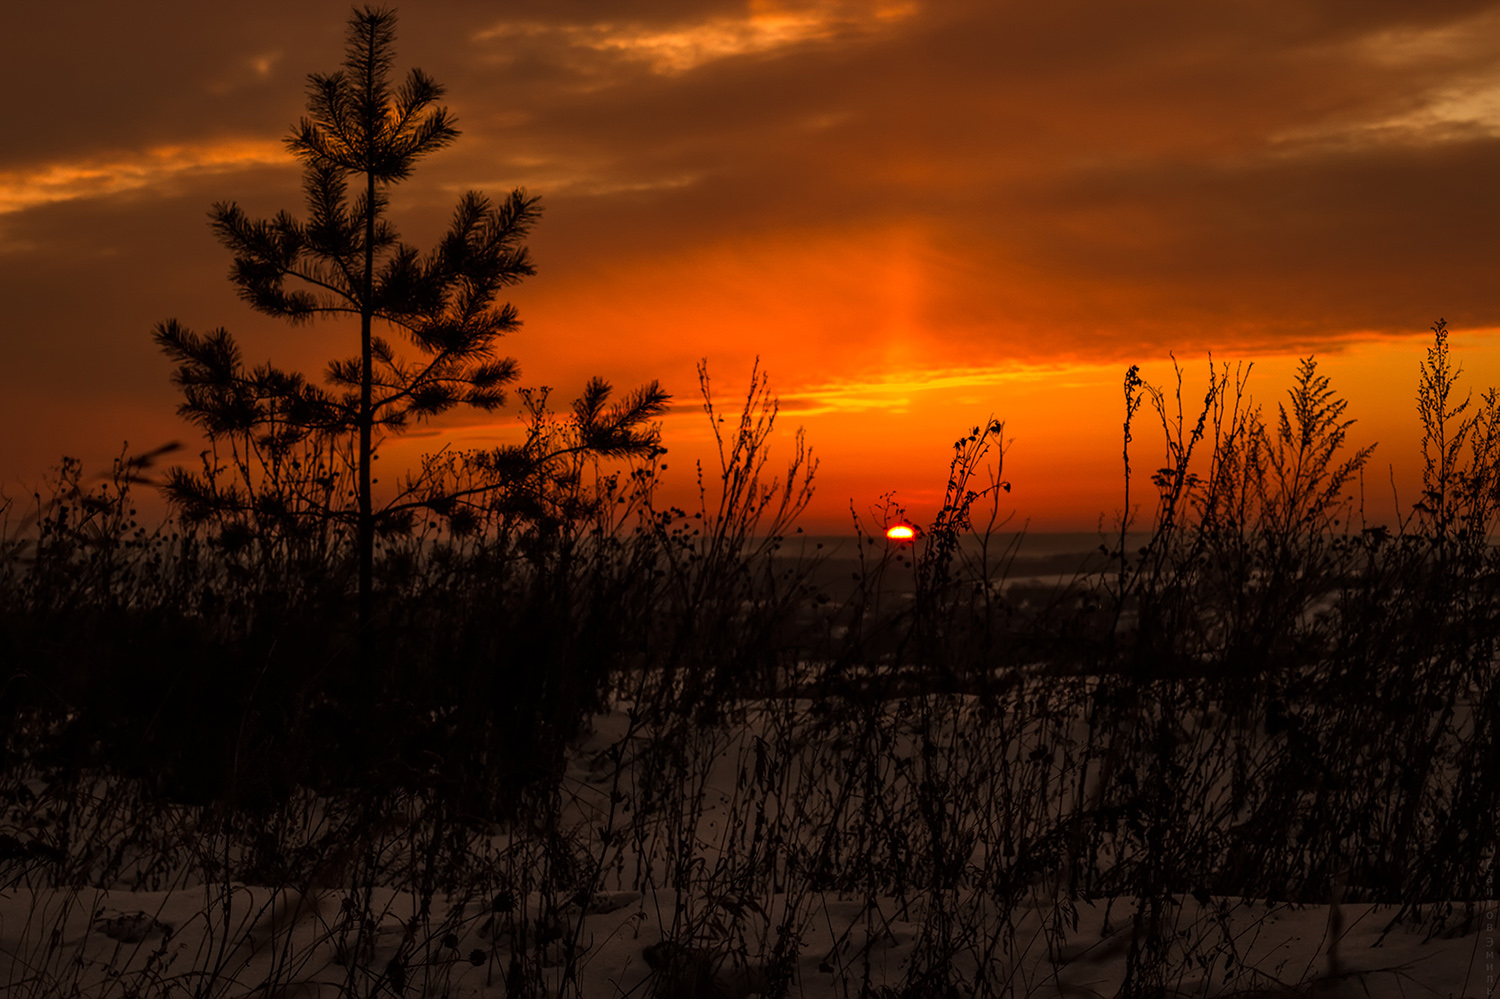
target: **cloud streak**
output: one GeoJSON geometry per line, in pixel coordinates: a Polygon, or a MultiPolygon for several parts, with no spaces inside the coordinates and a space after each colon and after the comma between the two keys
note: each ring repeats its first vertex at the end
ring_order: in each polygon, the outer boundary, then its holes
{"type": "Polygon", "coordinates": [[[248,168],[287,165],[293,161],[279,141],[245,139],[198,145],[166,145],[131,153],[108,154],[67,161],[56,161],[19,169],[0,171],[0,216],[60,202],[104,197],[147,190],[160,193],[184,178],[239,172],[248,168]]]}
{"type": "Polygon", "coordinates": [[[964,368],[913,369],[862,380],[840,379],[801,385],[780,399],[782,411],[802,417],[875,411],[901,413],[909,409],[915,396],[938,393],[973,403],[983,398],[993,397],[997,389],[1028,384],[1046,383],[1061,387],[1071,387],[1083,382],[1092,384],[1115,374],[1115,368],[1105,365],[1039,365],[1010,364],[1003,366],[964,368]]]}
{"type": "Polygon", "coordinates": [[[664,25],[625,21],[600,21],[585,23],[552,23],[535,20],[502,22],[474,33],[475,41],[512,48],[518,45],[558,43],[584,54],[608,54],[643,64],[656,74],[674,77],[723,59],[766,54],[810,43],[842,41],[889,31],[918,14],[918,4],[909,0],[876,0],[872,2],[823,2],[805,6],[757,3],[742,16],[709,15],[664,25]]]}

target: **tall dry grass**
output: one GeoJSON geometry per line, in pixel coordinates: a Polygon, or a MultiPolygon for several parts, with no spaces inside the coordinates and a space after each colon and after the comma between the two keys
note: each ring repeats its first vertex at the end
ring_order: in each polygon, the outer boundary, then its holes
{"type": "MultiPolygon", "coordinates": [[[[101,885],[152,891],[208,885],[215,912],[253,906],[290,926],[317,917],[353,995],[403,988],[438,995],[459,968],[475,965],[519,996],[580,987],[591,959],[583,918],[605,892],[669,901],[641,918],[672,946],[649,953],[664,993],[703,955],[774,995],[789,990],[812,921],[832,894],[857,903],[857,922],[819,962],[848,995],[1023,995],[1043,987],[1023,970],[1065,950],[1082,902],[1109,899],[1109,923],[1126,949],[1128,995],[1158,995],[1209,974],[1259,988],[1269,981],[1230,933],[1231,913],[1246,905],[1378,901],[1435,932],[1474,925],[1498,838],[1495,525],[1500,413],[1493,391],[1466,403],[1441,323],[1418,373],[1426,471],[1420,502],[1396,525],[1365,523],[1358,492],[1372,449],[1354,445],[1344,402],[1310,359],[1272,414],[1250,400],[1247,371],[1212,366],[1202,401],[1125,378],[1124,510],[1070,582],[1012,580],[1018,542],[1005,534],[1004,425],[991,419],[956,441],[943,506],[913,547],[887,545],[876,523],[856,522],[854,579],[840,589],[817,547],[797,539],[816,464],[798,436],[779,475],[769,474],[776,407],[763,375],[753,375],[737,420],[722,420],[703,371],[703,405],[717,436],[719,466],[699,470],[696,510],[659,502],[660,457],[612,468],[586,456],[510,468],[512,487],[486,503],[430,509],[381,541],[374,655],[356,654],[346,537],[292,532],[268,499],[256,516],[146,529],[134,522],[130,497],[148,468],[128,458],[96,484],[71,462],[13,523],[0,571],[6,741],[0,885],[81,899],[101,885]],[[900,915],[916,932],[912,962],[892,981],[873,959],[900,915]],[[407,931],[393,953],[379,927],[408,902],[407,931]],[[612,704],[626,727],[591,735],[590,719],[612,704]],[[336,915],[303,901],[336,890],[336,915]],[[1162,457],[1146,458],[1149,424],[1162,457]]],[[[232,994],[240,946],[278,947],[224,931],[190,969],[142,959],[132,986],[232,994]]],[[[439,454],[407,484],[451,496],[495,471],[496,456],[439,454]]],[[[42,932],[21,995],[82,989],[42,932]]],[[[527,440],[542,454],[566,453],[577,427],[531,396],[527,440]]],[[[270,977],[290,983],[307,956],[286,952],[270,977]]]]}

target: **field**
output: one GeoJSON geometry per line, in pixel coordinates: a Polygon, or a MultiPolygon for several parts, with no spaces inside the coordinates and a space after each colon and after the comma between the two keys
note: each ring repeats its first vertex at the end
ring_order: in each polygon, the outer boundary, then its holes
{"type": "MultiPolygon", "coordinates": [[[[1201,410],[1126,377],[1127,460],[1143,463],[1142,423],[1160,422],[1163,464],[1145,476],[1127,466],[1124,515],[1081,545],[1025,535],[1004,519],[1003,426],[984,423],[956,441],[946,504],[912,544],[887,542],[882,529],[904,514],[893,502],[840,539],[809,538],[796,525],[815,468],[800,439],[780,476],[766,473],[775,407],[756,382],[693,511],[658,504],[656,458],[612,470],[589,461],[515,482],[481,509],[440,511],[381,537],[373,621],[355,626],[347,523],[288,518],[306,482],[247,461],[223,465],[259,502],[233,515],[139,527],[130,500],[151,469],[127,458],[101,483],[65,462],[49,490],[10,511],[0,602],[6,754],[0,781],[0,982],[11,996],[882,996],[1491,996],[1494,986],[1500,558],[1491,544],[1500,476],[1500,407],[1493,393],[1462,410],[1440,333],[1419,385],[1429,464],[1422,503],[1397,525],[1362,523],[1355,490],[1368,452],[1346,448],[1342,403],[1309,361],[1276,415],[1262,419],[1227,370],[1215,373],[1201,410]]],[[[474,474],[459,462],[423,474],[474,474]]]]}

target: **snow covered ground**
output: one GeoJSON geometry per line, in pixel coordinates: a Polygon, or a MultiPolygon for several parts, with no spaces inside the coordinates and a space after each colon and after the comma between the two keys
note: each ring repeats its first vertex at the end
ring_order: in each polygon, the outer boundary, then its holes
{"type": "MultiPolygon", "coordinates": [[[[425,920],[414,915],[414,897],[380,888],[371,900],[381,919],[375,945],[353,960],[341,948],[345,890],[308,894],[237,885],[173,892],[7,892],[2,907],[6,995],[253,995],[304,996],[387,993],[438,996],[504,996],[512,942],[493,933],[488,906],[454,910],[438,902],[425,920]]],[[[1245,900],[1211,899],[1207,908],[1190,899],[1173,899],[1168,907],[1181,934],[1211,952],[1236,955],[1237,976],[1225,982],[1221,959],[1212,972],[1185,967],[1166,984],[1173,994],[1191,996],[1292,994],[1387,997],[1479,997],[1493,994],[1493,929],[1429,940],[1420,927],[1400,926],[1384,934],[1391,912],[1367,905],[1342,907],[1336,944],[1328,906],[1270,906],[1245,900]]],[[[742,999],[768,988],[771,975],[765,961],[701,947],[660,948],[678,902],[671,892],[601,892],[579,911],[543,967],[553,990],[561,987],[568,961],[567,935],[578,934],[569,992],[587,997],[712,995],[742,999]]],[[[984,970],[994,989],[1020,996],[1112,996],[1124,980],[1131,933],[1113,921],[1135,908],[1127,899],[1079,904],[1076,929],[1048,927],[1055,917],[1046,904],[989,917],[996,933],[1016,943],[988,955],[984,970]]],[[[862,899],[820,894],[802,901],[800,944],[790,995],[814,997],[859,996],[864,986],[900,982],[920,955],[926,905],[922,900],[862,899]]],[[[947,969],[961,996],[977,978],[979,961],[966,952],[947,969]]],[[[771,899],[766,914],[773,923],[784,915],[786,898],[771,899]]],[[[950,903],[972,909],[974,899],[950,903]]]]}
{"type": "MultiPolygon", "coordinates": [[[[1118,994],[1133,963],[1161,996],[1311,996],[1472,999],[1494,995],[1497,958],[1495,896],[1465,925],[1463,907],[1425,906],[1425,916],[1393,923],[1395,908],[1328,900],[1296,904],[1194,894],[1166,896],[1143,906],[1130,897],[1069,900],[1059,877],[1041,876],[1019,893],[905,886],[899,891],[819,883],[808,858],[834,856],[843,833],[836,752],[818,739],[808,703],[779,718],[750,711],[739,724],[680,738],[669,764],[647,758],[658,740],[625,707],[595,719],[592,734],[569,755],[563,808],[555,820],[587,888],[564,896],[540,871],[553,841],[524,828],[494,828],[473,839],[473,850],[507,859],[511,888],[478,880],[454,895],[362,874],[352,859],[323,868],[322,883],[290,887],[197,877],[185,865],[170,890],[130,891],[109,883],[60,889],[17,878],[0,893],[0,992],[7,996],[504,996],[520,994],[745,999],[787,985],[790,996],[824,997],[977,995],[1106,997],[1118,994]],[[1141,920],[1155,918],[1160,952],[1146,950],[1141,920]],[[776,792],[756,799],[752,790],[778,781],[776,792]]],[[[984,864],[995,844],[970,840],[970,863],[984,864]]],[[[396,852],[421,845],[397,831],[386,838],[396,852]]],[[[859,858],[843,857],[841,871],[858,870],[859,858]]],[[[905,752],[920,753],[907,736],[897,737],[905,752]]]]}

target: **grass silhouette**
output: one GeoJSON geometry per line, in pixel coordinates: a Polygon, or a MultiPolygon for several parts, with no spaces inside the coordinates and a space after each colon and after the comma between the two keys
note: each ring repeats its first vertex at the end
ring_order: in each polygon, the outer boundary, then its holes
{"type": "MultiPolygon", "coordinates": [[[[383,536],[374,561],[374,643],[360,652],[348,537],[245,538],[229,519],[138,525],[131,504],[157,457],[123,458],[98,482],[69,460],[28,509],[12,508],[0,577],[6,733],[0,875],[7,897],[12,994],[289,994],[313,981],[343,994],[624,994],[1028,995],[1067,992],[1092,967],[1117,994],[1284,994],[1370,987],[1373,977],[1478,988],[1397,963],[1372,967],[1349,935],[1456,939],[1479,929],[1497,837],[1496,721],[1495,395],[1466,410],[1441,323],[1418,377],[1428,465],[1422,500],[1393,528],[1363,523],[1350,490],[1371,450],[1349,448],[1343,402],[1309,359],[1271,420],[1247,398],[1247,373],[1215,368],[1201,406],[1127,377],[1126,476],[1134,495],[1147,415],[1164,443],[1149,522],[1125,518],[1058,580],[1011,578],[1022,557],[1004,528],[1003,425],[991,420],[956,441],[944,508],[914,545],[892,545],[862,521],[840,555],[800,541],[795,519],[811,492],[815,464],[799,436],[783,474],[767,471],[777,411],[763,374],[753,375],[737,422],[722,422],[703,368],[703,408],[720,438],[720,468],[700,470],[697,510],[662,506],[659,457],[604,461],[571,447],[589,413],[550,413],[544,395],[527,396],[528,446],[564,456],[476,502],[383,536]],[[1297,961],[1257,940],[1302,918],[1319,919],[1297,961]],[[111,891],[157,907],[110,910],[111,891]]],[[[442,453],[421,471],[457,493],[496,456],[442,453]]]]}

